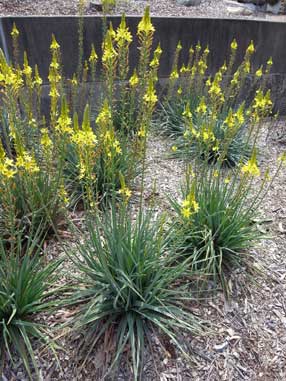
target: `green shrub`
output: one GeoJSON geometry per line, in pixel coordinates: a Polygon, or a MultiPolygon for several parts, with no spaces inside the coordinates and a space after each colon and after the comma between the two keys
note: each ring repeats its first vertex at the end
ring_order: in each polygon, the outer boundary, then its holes
{"type": "Polygon", "coordinates": [[[257,216],[257,210],[260,200],[261,193],[251,195],[252,182],[245,173],[239,182],[238,173],[228,176],[218,169],[202,170],[201,174],[196,174],[182,189],[182,202],[171,200],[176,216],[174,224],[173,238],[179,254],[192,258],[192,266],[194,270],[199,270],[206,274],[222,285],[227,294],[228,293],[226,275],[235,268],[246,266],[251,263],[249,250],[262,235],[253,221],[257,216]]]}
{"type": "Polygon", "coordinates": [[[0,243],[0,356],[3,367],[7,356],[13,364],[15,351],[21,359],[30,379],[32,379],[32,369],[36,370],[37,378],[39,377],[36,359],[34,353],[34,345],[37,341],[53,349],[53,343],[50,330],[46,325],[36,321],[40,313],[45,312],[50,313],[55,304],[48,298],[55,293],[54,283],[57,277],[56,272],[60,262],[55,262],[45,265],[40,257],[39,243],[36,239],[32,240],[28,240],[25,247],[21,244],[22,236],[18,235],[16,243],[15,241],[12,249],[7,252],[2,240],[0,243]]]}
{"type": "Polygon", "coordinates": [[[140,212],[134,224],[125,208],[121,207],[118,212],[112,207],[111,211],[105,213],[101,222],[97,219],[88,221],[88,235],[71,255],[79,271],[75,294],[69,303],[79,303],[80,310],[73,322],[73,328],[83,334],[82,349],[86,353],[85,362],[106,331],[112,332],[115,350],[111,353],[112,359],[111,368],[118,364],[126,348],[130,348],[134,379],[137,380],[141,373],[142,369],[144,351],[150,342],[154,328],[174,342],[178,348],[184,352],[176,336],[176,332],[186,330],[192,333],[198,332],[200,324],[191,312],[185,306],[192,298],[192,293],[181,281],[185,273],[187,260],[172,267],[173,259],[179,254],[171,255],[167,252],[169,233],[164,231],[164,227],[160,221],[154,221],[151,212],[145,215],[140,212]]]}

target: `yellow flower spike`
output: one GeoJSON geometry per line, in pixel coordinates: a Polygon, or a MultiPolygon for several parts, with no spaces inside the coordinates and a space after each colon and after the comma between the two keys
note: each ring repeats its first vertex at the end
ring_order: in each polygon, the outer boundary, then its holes
{"type": "Polygon", "coordinates": [[[182,202],[181,207],[181,213],[183,217],[187,219],[191,217],[194,213],[197,213],[199,209],[199,205],[196,200],[195,197],[194,190],[191,190],[191,191],[187,196],[182,202]]]}
{"type": "Polygon", "coordinates": [[[260,176],[260,170],[257,165],[256,152],[256,150],[254,150],[250,159],[246,164],[242,166],[241,171],[243,174],[250,175],[254,177],[256,177],[260,176]]]}
{"type": "Polygon", "coordinates": [[[146,7],[144,15],[138,25],[137,33],[139,36],[142,35],[146,35],[153,34],[155,30],[155,29],[151,22],[150,13],[150,6],[146,7]]]}
{"type": "Polygon", "coordinates": [[[13,38],[18,38],[19,34],[19,30],[17,28],[15,23],[14,21],[11,33],[12,38],[15,39],[13,38]]]}
{"type": "Polygon", "coordinates": [[[85,106],[84,113],[82,126],[82,130],[85,131],[89,131],[91,130],[90,121],[90,108],[88,104],[85,106]]]}
{"type": "Polygon", "coordinates": [[[248,54],[253,54],[255,51],[255,49],[253,41],[251,41],[246,51],[248,54]]]}
{"type": "Polygon", "coordinates": [[[198,42],[195,48],[197,53],[199,53],[201,50],[201,46],[200,42],[198,42]]]}
{"type": "Polygon", "coordinates": [[[182,92],[182,87],[180,86],[177,90],[177,94],[180,95],[181,95],[183,91],[182,92]]]}
{"type": "Polygon", "coordinates": [[[103,106],[100,112],[97,117],[96,122],[99,126],[105,126],[109,124],[112,120],[112,117],[108,102],[108,101],[109,100],[105,99],[103,106]]]}
{"type": "Polygon", "coordinates": [[[206,114],[207,110],[207,106],[205,102],[205,97],[203,97],[205,96],[201,97],[200,102],[197,108],[196,107],[196,112],[199,114],[204,114],[202,115],[206,114]]]}
{"type": "Polygon", "coordinates": [[[95,64],[97,62],[98,58],[97,54],[95,50],[94,44],[92,44],[92,47],[89,59],[89,61],[91,64],[95,64]]]}
{"type": "Polygon", "coordinates": [[[43,81],[39,74],[38,67],[39,66],[35,65],[35,71],[34,80],[34,84],[37,86],[41,86],[43,82],[43,81]]]}
{"type": "Polygon", "coordinates": [[[73,128],[76,133],[79,131],[79,124],[78,115],[76,111],[73,116],[73,128]]]}
{"type": "Polygon", "coordinates": [[[71,83],[73,86],[77,86],[78,84],[78,82],[76,74],[74,72],[72,79],[71,78],[71,83]]]}
{"type": "Polygon", "coordinates": [[[242,103],[234,115],[234,116],[236,119],[236,120],[241,127],[245,122],[245,118],[244,111],[245,104],[243,103],[242,103]]]}
{"type": "Polygon", "coordinates": [[[136,70],[134,70],[133,74],[130,78],[129,81],[129,85],[133,88],[137,86],[139,82],[139,80],[136,70]]]}
{"type": "Polygon", "coordinates": [[[163,51],[162,51],[160,43],[159,43],[155,51],[154,52],[155,55],[160,56],[161,55],[163,51]]]}
{"type": "Polygon", "coordinates": [[[234,39],[231,44],[231,49],[235,51],[236,50],[237,50],[238,45],[236,39],[234,39]]]}
{"type": "Polygon", "coordinates": [[[52,141],[49,136],[48,129],[46,128],[42,128],[41,131],[41,142],[40,140],[41,145],[45,148],[51,148],[53,145],[52,141]]]}
{"type": "Polygon", "coordinates": [[[67,102],[65,97],[63,97],[61,105],[61,113],[57,121],[57,123],[55,129],[62,134],[66,134],[64,133],[70,134],[74,131],[73,130],[71,126],[72,125],[72,121],[69,115],[69,111],[67,102]]]}
{"type": "Polygon", "coordinates": [[[103,44],[104,50],[103,48],[102,63],[105,64],[106,64],[111,61],[115,60],[118,54],[114,48],[112,38],[112,33],[109,29],[108,32],[106,34],[105,39],[103,44]]]}
{"type": "Polygon", "coordinates": [[[60,47],[60,46],[57,41],[54,34],[52,34],[52,41],[50,47],[51,50],[53,51],[57,51],[60,47]]]}
{"type": "Polygon", "coordinates": [[[29,65],[28,61],[27,54],[28,53],[24,52],[24,56],[23,73],[24,73],[26,77],[30,77],[32,73],[32,69],[29,65]]]}
{"type": "Polygon", "coordinates": [[[116,32],[115,39],[119,46],[122,46],[126,44],[129,45],[132,41],[132,36],[130,32],[128,27],[126,25],[126,21],[125,14],[123,14],[121,20],[121,22],[116,32]]]}
{"type": "Polygon", "coordinates": [[[259,66],[261,67],[256,71],[255,75],[257,75],[255,76],[259,78],[262,77],[263,73],[263,66],[259,66]]]}
{"type": "Polygon", "coordinates": [[[185,109],[182,114],[182,117],[183,115],[186,119],[190,119],[191,121],[192,117],[192,114],[190,110],[190,106],[189,103],[187,103],[185,109]]]}
{"type": "Polygon", "coordinates": [[[145,102],[151,106],[152,108],[155,105],[158,99],[154,86],[153,80],[150,80],[149,83],[147,91],[143,98],[145,102]]]}
{"type": "Polygon", "coordinates": [[[68,194],[63,183],[62,183],[59,188],[59,195],[62,201],[65,205],[68,205],[70,200],[69,199],[68,194]]]}
{"type": "Polygon", "coordinates": [[[230,109],[226,118],[224,122],[224,124],[231,129],[235,126],[235,117],[231,108],[230,109]]]}
{"type": "Polygon", "coordinates": [[[170,77],[171,80],[175,80],[179,78],[179,74],[176,68],[171,72],[170,77]]]}
{"type": "Polygon", "coordinates": [[[179,41],[176,48],[177,51],[181,51],[182,50],[182,46],[181,41],[179,41]]]}

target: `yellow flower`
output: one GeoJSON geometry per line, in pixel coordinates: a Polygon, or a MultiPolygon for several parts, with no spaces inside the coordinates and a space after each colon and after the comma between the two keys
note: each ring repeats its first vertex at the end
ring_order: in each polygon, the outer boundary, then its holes
{"type": "Polygon", "coordinates": [[[181,213],[183,217],[188,219],[189,217],[195,213],[197,213],[199,209],[199,205],[195,199],[195,195],[193,191],[192,191],[187,195],[186,199],[183,200],[181,206],[181,213]]]}
{"type": "Polygon", "coordinates": [[[255,52],[255,49],[253,41],[251,41],[247,49],[247,53],[252,54],[255,52]]]}
{"type": "Polygon", "coordinates": [[[117,140],[115,140],[113,144],[113,148],[115,148],[115,152],[118,154],[121,154],[122,152],[119,141],[117,140]]]}
{"type": "Polygon", "coordinates": [[[226,177],[224,180],[225,185],[226,184],[229,184],[231,180],[230,177],[226,177]]]}
{"type": "Polygon", "coordinates": [[[34,84],[38,86],[41,86],[43,82],[41,77],[40,76],[38,71],[38,67],[36,65],[35,69],[34,84]]]}
{"type": "Polygon", "coordinates": [[[191,211],[190,208],[182,208],[181,211],[182,216],[187,219],[189,219],[191,215],[191,211]]]}
{"type": "Polygon", "coordinates": [[[137,33],[139,35],[146,35],[153,34],[155,30],[155,29],[151,22],[150,15],[150,8],[148,7],[146,7],[144,15],[140,22],[139,21],[137,33]]]}
{"type": "Polygon", "coordinates": [[[22,168],[30,174],[39,172],[40,170],[40,169],[37,164],[35,158],[27,153],[28,152],[23,152],[22,154],[18,156],[16,161],[16,165],[18,168],[22,168]]]}
{"type": "Polygon", "coordinates": [[[77,78],[75,73],[74,75],[73,73],[73,78],[71,79],[71,83],[73,86],[77,86],[78,84],[77,78]]]}
{"type": "Polygon", "coordinates": [[[92,43],[92,48],[91,53],[89,58],[89,62],[92,63],[96,63],[98,59],[98,57],[95,50],[94,46],[92,43]]]}
{"type": "Polygon", "coordinates": [[[112,118],[112,117],[108,102],[109,101],[105,100],[102,108],[100,112],[97,117],[96,122],[99,126],[102,126],[107,125],[111,122],[112,118]]]}
{"type": "Polygon", "coordinates": [[[158,99],[155,91],[153,81],[150,81],[148,87],[147,91],[143,98],[145,102],[151,106],[154,106],[156,103],[158,99]]]}
{"type": "Polygon", "coordinates": [[[138,132],[137,135],[140,137],[145,137],[146,135],[146,129],[143,127],[141,127],[138,132]]]}
{"type": "Polygon", "coordinates": [[[216,170],[213,172],[213,176],[214,178],[218,178],[219,176],[219,172],[220,171],[216,170]]]}
{"type": "Polygon", "coordinates": [[[52,87],[49,94],[51,98],[55,98],[59,97],[59,92],[58,92],[56,87],[52,87]]]}
{"type": "Polygon", "coordinates": [[[234,118],[235,117],[237,121],[240,126],[244,124],[245,120],[244,111],[244,105],[242,104],[238,109],[236,113],[234,114],[234,118]]]}
{"type": "Polygon", "coordinates": [[[121,189],[119,189],[118,193],[120,194],[127,200],[131,197],[132,193],[130,189],[124,185],[121,189]]]}
{"type": "Polygon", "coordinates": [[[249,161],[244,165],[243,165],[241,169],[242,173],[251,175],[252,176],[260,176],[260,171],[257,165],[256,155],[256,151],[254,151],[249,161]]]}
{"type": "Polygon", "coordinates": [[[224,122],[227,126],[228,127],[231,129],[235,126],[235,119],[233,114],[232,109],[230,109],[228,114],[224,122]]]}
{"type": "Polygon", "coordinates": [[[236,39],[234,39],[231,44],[231,48],[232,50],[236,50],[238,46],[236,39]]]}
{"type": "Polygon", "coordinates": [[[121,46],[125,43],[130,44],[132,41],[132,36],[130,32],[128,27],[126,27],[126,23],[125,16],[124,14],[121,19],[121,22],[116,32],[115,39],[117,41],[119,46],[121,46]]]}
{"type": "Polygon", "coordinates": [[[7,178],[13,178],[14,176],[17,172],[17,170],[13,161],[14,160],[8,159],[10,158],[3,157],[0,162],[0,175],[1,175],[7,178]]]}
{"type": "Polygon", "coordinates": [[[81,147],[93,147],[96,145],[97,141],[96,135],[94,134],[92,130],[88,131],[79,130],[72,135],[71,140],[76,144],[81,147]]]}
{"type": "Polygon", "coordinates": [[[173,145],[171,148],[173,152],[176,152],[178,148],[177,146],[173,145]]]}
{"type": "Polygon", "coordinates": [[[179,75],[177,70],[175,69],[171,72],[170,77],[170,79],[174,80],[179,78],[179,75]]]}
{"type": "Polygon", "coordinates": [[[52,34],[52,41],[50,47],[51,50],[58,50],[60,46],[56,40],[54,34],[52,34]]]}
{"type": "Polygon", "coordinates": [[[190,72],[190,68],[185,66],[184,63],[180,69],[180,73],[183,74],[185,74],[190,72]]]}
{"type": "Polygon", "coordinates": [[[182,94],[182,89],[180,86],[177,91],[177,94],[180,95],[182,94]]]}
{"type": "Polygon", "coordinates": [[[182,116],[186,117],[186,118],[191,120],[192,118],[192,114],[190,110],[190,106],[188,102],[187,104],[184,111],[183,110],[182,116]]]}
{"type": "Polygon", "coordinates": [[[257,75],[255,76],[259,78],[263,75],[262,66],[256,71],[255,75],[257,75]]]}
{"type": "Polygon", "coordinates": [[[130,79],[129,78],[129,83],[131,87],[136,87],[138,85],[139,81],[139,79],[135,70],[134,72],[130,79]]]}
{"type": "Polygon", "coordinates": [[[68,194],[65,188],[64,184],[61,184],[60,188],[59,189],[59,195],[62,200],[66,206],[67,205],[69,204],[69,199],[68,194]]]}
{"type": "Polygon", "coordinates": [[[41,141],[40,141],[42,146],[48,148],[49,148],[53,145],[52,141],[49,136],[48,131],[48,129],[46,128],[42,128],[41,131],[42,136],[41,137],[41,141]]]}
{"type": "Polygon", "coordinates": [[[12,38],[17,38],[19,36],[19,32],[16,26],[15,22],[14,21],[13,26],[11,33],[12,38]]]}
{"type": "Polygon", "coordinates": [[[196,109],[196,112],[199,114],[205,114],[207,111],[207,107],[205,102],[205,98],[203,97],[202,97],[198,106],[196,109]]]}

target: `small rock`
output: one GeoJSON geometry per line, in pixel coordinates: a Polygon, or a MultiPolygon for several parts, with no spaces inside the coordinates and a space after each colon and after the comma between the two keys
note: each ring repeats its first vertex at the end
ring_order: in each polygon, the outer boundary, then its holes
{"type": "Polygon", "coordinates": [[[103,9],[101,0],[90,0],[90,4],[89,6],[90,8],[101,12],[103,9]]]}
{"type": "Polygon", "coordinates": [[[275,14],[286,14],[286,4],[285,0],[283,1],[280,0],[277,2],[276,3],[273,1],[268,0],[267,9],[266,7],[267,12],[269,12],[275,14]]]}
{"type": "Polygon", "coordinates": [[[228,12],[233,15],[241,15],[248,16],[253,14],[254,12],[255,11],[251,9],[247,7],[248,8],[240,6],[236,7],[232,6],[228,6],[227,9],[228,12]]]}
{"type": "Polygon", "coordinates": [[[183,6],[195,6],[200,5],[202,0],[177,0],[177,4],[183,6]]]}
{"type": "Polygon", "coordinates": [[[217,352],[221,353],[222,352],[228,347],[229,344],[226,340],[224,343],[220,344],[214,346],[214,350],[217,352]]]}

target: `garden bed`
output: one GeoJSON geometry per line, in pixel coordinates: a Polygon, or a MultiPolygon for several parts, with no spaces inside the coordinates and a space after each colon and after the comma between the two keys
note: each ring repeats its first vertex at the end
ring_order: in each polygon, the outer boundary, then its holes
{"type": "Polygon", "coordinates": [[[6,360],[2,380],[25,380],[32,369],[31,379],[56,380],[103,380],[117,354],[122,361],[114,378],[121,381],[136,379],[143,362],[142,381],[196,380],[280,380],[286,378],[286,252],[285,245],[286,223],[286,202],[285,145],[276,138],[285,129],[284,122],[270,119],[273,103],[265,78],[271,71],[273,59],[262,60],[257,67],[251,63],[255,50],[253,41],[249,42],[236,67],[238,44],[233,38],[224,62],[212,73],[208,74],[209,47],[196,42],[189,52],[186,65],[178,62],[183,45],[177,41],[165,91],[160,100],[156,91],[162,50],[160,45],[151,50],[155,30],[147,8],[137,30],[139,59],[137,70],[130,70],[128,56],[132,36],[123,17],[116,33],[111,27],[105,35],[101,60],[102,95],[86,83],[89,73],[92,83],[96,83],[98,56],[92,44],[88,61],[83,60],[83,22],[79,23],[79,60],[76,74],[63,79],[60,45],[53,34],[50,46],[51,59],[48,71],[48,119],[42,116],[42,82],[37,67],[30,67],[27,55],[19,66],[19,31],[14,23],[12,28],[13,63],[0,56],[1,94],[0,197],[1,216],[0,301],[1,325],[0,338],[6,360]],[[244,87],[249,74],[255,79],[248,104],[240,100],[247,98],[244,87]],[[60,271],[53,277],[36,278],[45,269],[60,265],[60,271]],[[57,362],[52,352],[45,349],[49,334],[57,343],[57,362]],[[35,286],[44,287],[39,297],[34,295],[35,286]],[[263,189],[268,188],[268,194],[263,198],[263,189]],[[17,276],[19,268],[25,275],[17,276]]]}
{"type": "MultiPolygon", "coordinates": [[[[230,279],[235,297],[227,302],[222,293],[216,293],[215,298],[191,306],[198,316],[213,324],[212,332],[203,337],[192,337],[183,334],[180,340],[194,355],[192,361],[186,362],[170,344],[169,352],[162,351],[160,344],[154,339],[154,353],[145,353],[146,361],[143,380],[149,381],[162,380],[171,381],[206,380],[217,381],[221,380],[280,381],[286,377],[286,360],[284,355],[286,351],[286,250],[285,246],[286,222],[286,174],[284,169],[280,173],[271,187],[261,209],[261,222],[258,227],[268,238],[263,239],[253,252],[257,261],[257,270],[263,272],[250,279],[242,272],[235,272],[230,279]]],[[[149,138],[147,157],[148,163],[144,198],[147,206],[155,204],[155,212],[159,214],[167,210],[170,206],[166,200],[166,195],[177,197],[184,170],[184,164],[181,160],[168,159],[166,153],[170,151],[170,141],[157,135],[153,135],[149,138]]],[[[65,349],[59,353],[60,370],[54,359],[40,353],[38,357],[43,380],[66,381],[73,379],[92,381],[101,379],[99,369],[105,361],[101,346],[91,355],[87,366],[78,375],[76,369],[78,355],[76,342],[60,339],[58,344],[65,349]]],[[[275,171],[278,158],[286,147],[272,140],[273,132],[267,124],[259,147],[263,155],[261,166],[262,173],[269,167],[271,172],[275,171]]],[[[6,368],[4,380],[27,380],[20,362],[16,362],[16,367],[6,368]]],[[[40,317],[51,326],[63,323],[70,317],[72,310],[62,310],[50,317],[40,317]]],[[[46,249],[47,258],[51,260],[64,255],[59,244],[51,242],[46,249]]],[[[63,278],[58,282],[65,284],[75,270],[70,262],[65,259],[63,278]]],[[[83,213],[73,213],[70,218],[80,226],[84,220],[83,213]]],[[[118,380],[132,380],[127,368],[122,368],[118,380]]],[[[70,243],[74,234],[62,231],[62,238],[70,243]]],[[[136,210],[136,189],[134,189],[134,197],[131,201],[136,210]]]]}

